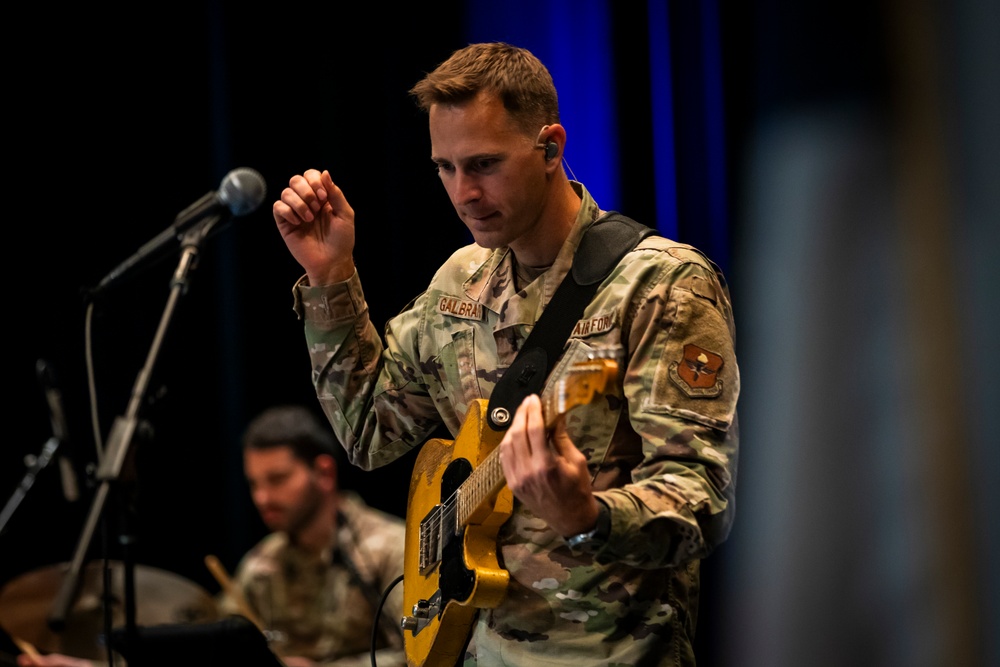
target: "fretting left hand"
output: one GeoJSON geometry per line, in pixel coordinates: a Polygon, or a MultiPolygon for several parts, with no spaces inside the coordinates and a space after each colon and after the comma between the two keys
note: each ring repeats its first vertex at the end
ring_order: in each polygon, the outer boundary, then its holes
{"type": "Polygon", "coordinates": [[[508,485],[515,496],[536,516],[544,520],[560,535],[567,536],[591,530],[596,525],[598,506],[591,487],[591,479],[586,458],[574,444],[566,432],[564,417],[558,419],[551,433],[547,433],[540,397],[531,394],[522,402],[500,444],[500,462],[508,485]]]}

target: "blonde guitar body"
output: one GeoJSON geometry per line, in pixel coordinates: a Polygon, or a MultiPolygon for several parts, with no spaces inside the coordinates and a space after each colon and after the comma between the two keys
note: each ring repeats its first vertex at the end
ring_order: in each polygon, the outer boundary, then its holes
{"type": "Polygon", "coordinates": [[[423,445],[416,460],[408,498],[403,590],[404,609],[414,612],[412,633],[403,625],[408,665],[430,667],[457,664],[460,660],[478,609],[497,606],[505,595],[509,575],[498,563],[496,534],[512,512],[513,495],[505,486],[477,516],[478,522],[467,525],[460,535],[454,535],[448,527],[455,521],[446,508],[446,503],[499,443],[504,434],[492,431],[486,422],[487,401],[479,399],[470,409],[455,441],[433,439],[423,445]]]}
{"type": "MultiPolygon", "coordinates": [[[[481,399],[472,403],[455,441],[436,439],[425,442],[418,454],[411,477],[407,509],[403,585],[404,615],[401,622],[407,663],[411,667],[451,667],[460,663],[479,609],[497,607],[505,598],[509,577],[498,558],[497,534],[513,511],[513,495],[505,483],[497,448],[504,434],[491,429],[486,420],[488,401],[481,399]]],[[[543,413],[548,424],[574,406],[590,402],[604,390],[617,373],[617,363],[603,358],[574,365],[557,385],[555,396],[543,397],[543,413]]]]}

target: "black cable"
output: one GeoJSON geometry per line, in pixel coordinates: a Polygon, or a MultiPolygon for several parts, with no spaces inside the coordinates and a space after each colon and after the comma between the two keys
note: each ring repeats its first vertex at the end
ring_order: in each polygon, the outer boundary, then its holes
{"type": "Polygon", "coordinates": [[[370,651],[372,667],[377,667],[376,662],[376,653],[377,633],[382,609],[390,593],[403,579],[405,575],[400,575],[390,583],[383,592],[374,616],[371,638],[371,644],[370,651]]]}

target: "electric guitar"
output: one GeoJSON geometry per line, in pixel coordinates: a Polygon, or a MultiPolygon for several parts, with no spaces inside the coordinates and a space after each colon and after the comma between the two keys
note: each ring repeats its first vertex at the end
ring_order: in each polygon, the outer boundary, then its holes
{"type": "MultiPolygon", "coordinates": [[[[401,621],[408,667],[454,667],[462,658],[478,609],[497,607],[505,597],[509,574],[498,561],[497,533],[513,511],[513,496],[503,475],[497,447],[504,433],[492,430],[487,422],[488,401],[480,398],[471,405],[456,440],[431,439],[418,452],[410,482],[407,508],[403,587],[404,609],[410,612],[401,621]]],[[[600,358],[571,365],[550,391],[542,395],[543,416],[550,429],[559,417],[578,405],[588,404],[614,386],[618,366],[615,360],[600,358]]]]}

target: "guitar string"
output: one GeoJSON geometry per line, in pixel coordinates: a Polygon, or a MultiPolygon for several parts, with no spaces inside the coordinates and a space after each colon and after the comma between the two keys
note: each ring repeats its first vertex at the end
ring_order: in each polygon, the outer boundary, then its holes
{"type": "MultiPolygon", "coordinates": [[[[462,499],[460,493],[464,483],[447,498],[440,506],[434,509],[429,516],[433,519],[432,525],[436,527],[436,536],[435,545],[443,549],[444,544],[442,533],[446,533],[449,539],[462,534],[457,520],[458,513],[462,499]],[[441,521],[436,520],[440,514],[441,521]]],[[[466,481],[467,482],[475,476],[481,483],[483,467],[489,470],[496,468],[495,473],[500,480],[504,477],[499,467],[499,459],[493,451],[483,460],[484,465],[474,471],[466,481]]],[[[558,411],[564,410],[563,400],[557,405],[552,405],[555,399],[554,395],[548,392],[543,392],[543,399],[550,413],[554,408],[558,411]]],[[[610,350],[604,350],[593,356],[589,360],[614,358],[616,354],[610,350]]],[[[558,386],[562,389],[557,394],[565,391],[565,378],[561,378],[558,386]]],[[[477,505],[483,499],[476,497],[474,499],[477,505]]],[[[569,369],[570,374],[583,369],[569,369]]],[[[425,538],[421,534],[421,543],[425,542],[425,538]]]]}

